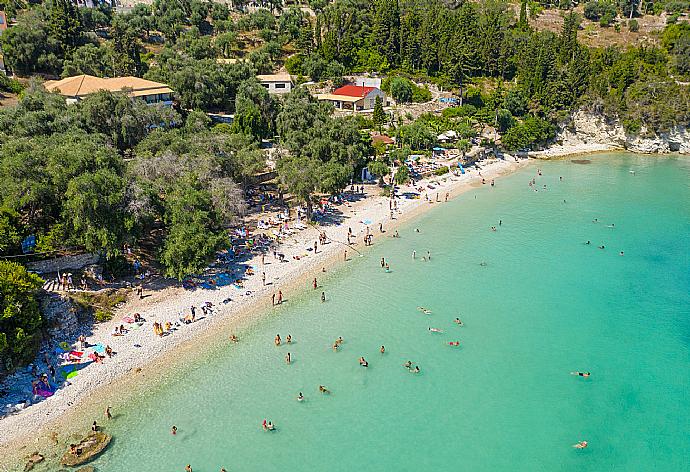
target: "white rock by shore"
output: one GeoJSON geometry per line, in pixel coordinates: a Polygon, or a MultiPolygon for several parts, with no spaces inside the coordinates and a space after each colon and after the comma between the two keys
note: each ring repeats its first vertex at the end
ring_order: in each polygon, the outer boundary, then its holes
{"type": "Polygon", "coordinates": [[[601,115],[589,113],[581,110],[573,114],[571,123],[566,127],[560,130],[556,139],[557,143],[542,151],[530,152],[528,156],[538,158],[553,158],[586,153],[624,150],[637,153],[652,154],[656,153],[661,154],[676,152],[684,154],[690,154],[690,133],[684,126],[677,126],[667,132],[657,134],[651,133],[645,128],[635,135],[628,134],[619,120],[607,121],[601,115]]]}

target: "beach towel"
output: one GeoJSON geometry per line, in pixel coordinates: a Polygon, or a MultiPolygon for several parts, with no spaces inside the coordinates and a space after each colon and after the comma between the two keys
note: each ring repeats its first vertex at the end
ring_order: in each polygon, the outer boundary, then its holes
{"type": "Polygon", "coordinates": [[[41,388],[37,388],[35,391],[35,394],[42,397],[47,398],[53,395],[55,393],[48,390],[45,390],[41,388]]]}
{"type": "Polygon", "coordinates": [[[62,366],[60,370],[60,375],[65,379],[69,379],[77,376],[78,372],[77,367],[74,365],[65,365],[67,366],[62,366]]]}
{"type": "Polygon", "coordinates": [[[127,323],[134,323],[135,320],[131,317],[130,316],[126,316],[121,320],[127,323]]]}

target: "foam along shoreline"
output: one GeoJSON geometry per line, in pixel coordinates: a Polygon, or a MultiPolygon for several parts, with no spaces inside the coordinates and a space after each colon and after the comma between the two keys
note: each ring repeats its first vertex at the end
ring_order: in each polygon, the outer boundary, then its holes
{"type": "Polygon", "coordinates": [[[388,198],[379,195],[379,187],[367,186],[368,197],[358,202],[342,205],[338,209],[343,212],[343,222],[336,226],[308,227],[284,240],[278,248],[288,262],[281,263],[270,254],[265,255],[266,265],[262,268],[260,255],[245,263],[254,268],[254,275],[246,280],[241,290],[231,285],[211,290],[188,291],[179,286],[152,292],[143,300],[134,297],[117,311],[113,320],[97,326],[87,340],[91,344],[109,344],[117,354],[101,364],[95,364],[81,371],[71,384],[60,389],[51,397],[20,412],[0,420],[0,472],[21,469],[23,458],[37,450],[46,456],[47,463],[55,459],[70,434],[87,431],[94,418],[102,423],[104,406],[111,405],[117,416],[118,404],[125,404],[127,397],[141,391],[147,385],[154,386],[161,377],[173,371],[176,364],[199,355],[198,345],[229,344],[228,335],[251,324],[271,310],[271,295],[281,290],[287,298],[308,287],[324,268],[343,261],[348,228],[352,228],[357,243],[348,252],[348,260],[366,249],[362,239],[367,227],[374,236],[373,244],[382,237],[389,237],[396,226],[433,207],[443,204],[447,192],[451,198],[480,185],[483,177],[487,184],[493,179],[512,173],[528,164],[527,160],[516,161],[510,157],[505,160],[490,160],[482,163],[480,173],[474,168],[459,176],[447,175],[422,180],[413,186],[402,186],[400,194],[423,186],[430,199],[398,199],[398,210],[391,221],[388,198]],[[215,313],[191,324],[183,325],[170,335],[161,337],[155,336],[152,328],[153,322],[175,321],[193,305],[199,307],[208,301],[214,304],[215,313]],[[111,335],[115,326],[119,326],[123,317],[138,312],[147,320],[141,328],[118,338],[111,335]],[[331,243],[319,247],[319,252],[304,257],[307,247],[313,247],[320,231],[325,231],[331,243]],[[265,272],[267,285],[263,286],[260,272],[265,272]],[[379,233],[379,223],[387,232],[379,233]],[[440,203],[435,203],[438,192],[440,203]],[[433,188],[426,187],[431,181],[433,188]],[[232,301],[224,304],[229,297],[232,301]]]}

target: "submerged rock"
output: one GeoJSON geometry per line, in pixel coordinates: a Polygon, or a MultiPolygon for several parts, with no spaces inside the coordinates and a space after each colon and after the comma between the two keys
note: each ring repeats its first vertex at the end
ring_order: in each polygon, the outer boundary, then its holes
{"type": "Polygon", "coordinates": [[[93,432],[80,441],[74,448],[71,447],[63,456],[61,460],[61,465],[66,466],[75,466],[83,464],[93,459],[107,447],[112,438],[110,435],[102,432],[93,432]]]}
{"type": "Polygon", "coordinates": [[[76,470],[75,472],[95,472],[95,468],[92,466],[86,466],[76,470]]]}
{"type": "Polygon", "coordinates": [[[33,469],[35,465],[43,461],[45,457],[37,452],[34,452],[33,454],[28,457],[28,461],[24,469],[25,472],[33,469]]]}

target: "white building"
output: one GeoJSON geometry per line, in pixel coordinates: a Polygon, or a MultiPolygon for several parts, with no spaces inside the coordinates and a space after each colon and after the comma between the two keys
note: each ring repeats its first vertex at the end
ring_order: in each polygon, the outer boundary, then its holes
{"type": "Polygon", "coordinates": [[[267,89],[270,94],[285,94],[290,92],[294,86],[292,78],[289,74],[266,74],[264,75],[257,75],[257,78],[262,85],[267,89]]]}

